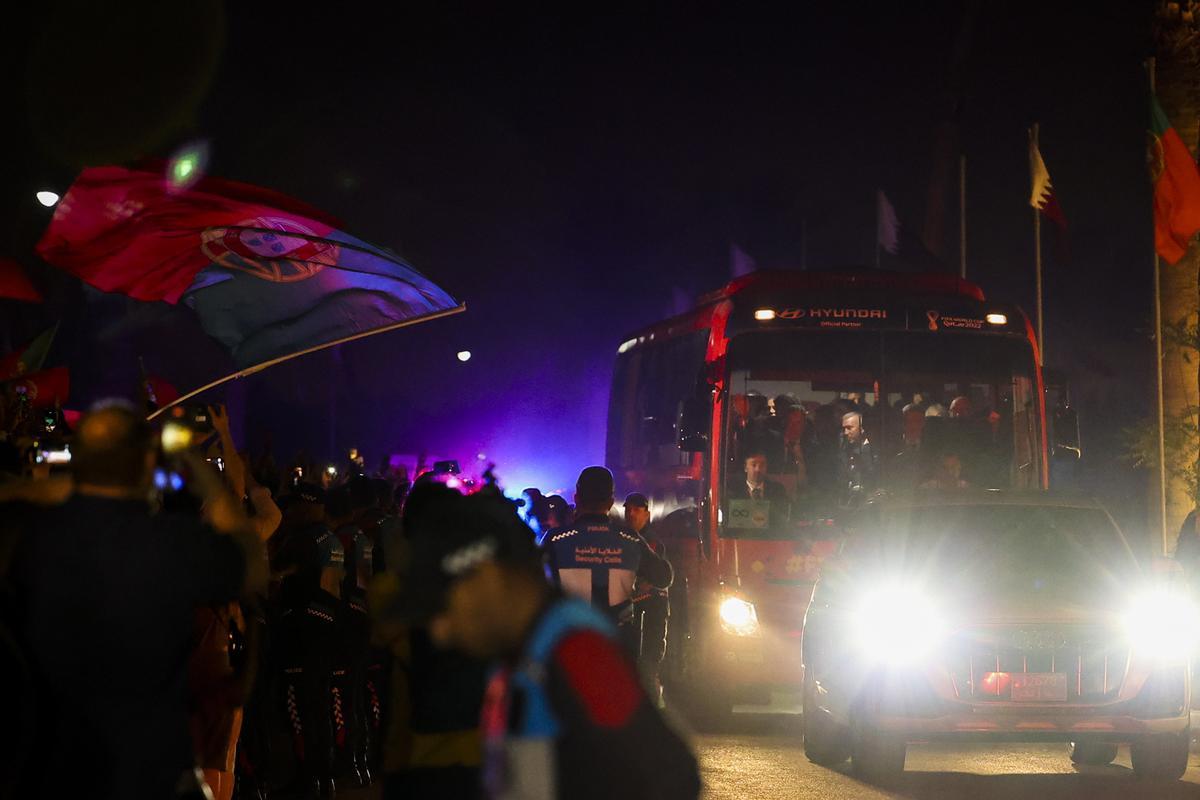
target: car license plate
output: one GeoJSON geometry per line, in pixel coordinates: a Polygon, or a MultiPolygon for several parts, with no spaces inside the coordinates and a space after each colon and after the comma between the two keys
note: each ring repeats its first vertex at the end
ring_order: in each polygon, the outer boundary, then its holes
{"type": "Polygon", "coordinates": [[[1014,702],[1065,702],[1067,698],[1067,675],[1063,673],[1016,673],[1011,675],[1011,697],[1014,702]]]}

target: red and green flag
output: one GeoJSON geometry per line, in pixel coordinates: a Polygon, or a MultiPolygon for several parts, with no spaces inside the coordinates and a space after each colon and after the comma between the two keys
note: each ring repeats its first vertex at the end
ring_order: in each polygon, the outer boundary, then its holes
{"type": "Polygon", "coordinates": [[[59,326],[56,324],[28,343],[0,359],[0,382],[19,377],[31,373],[40,371],[43,367],[54,340],[59,326]]]}
{"type": "Polygon", "coordinates": [[[1183,257],[1194,234],[1200,230],[1200,171],[1187,147],[1164,113],[1155,96],[1151,95],[1151,119],[1147,158],[1154,189],[1155,244],[1157,253],[1170,264],[1175,264],[1183,257]]]}
{"type": "Polygon", "coordinates": [[[69,395],[70,378],[67,367],[45,368],[45,363],[59,326],[56,324],[28,343],[0,359],[0,389],[21,396],[34,408],[49,408],[66,401],[69,395]]]}
{"type": "Polygon", "coordinates": [[[68,367],[60,366],[27,373],[6,382],[14,393],[25,398],[26,402],[34,409],[52,408],[66,402],[69,397],[70,379],[68,367]]]}

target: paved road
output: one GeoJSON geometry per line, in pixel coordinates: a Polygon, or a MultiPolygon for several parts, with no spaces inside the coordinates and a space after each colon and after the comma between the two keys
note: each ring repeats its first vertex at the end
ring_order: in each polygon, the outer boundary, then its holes
{"type": "Polygon", "coordinates": [[[909,750],[905,774],[887,788],[866,785],[849,774],[847,765],[835,771],[813,765],[803,757],[798,734],[798,718],[739,715],[724,733],[697,735],[694,740],[699,756],[708,800],[759,798],[842,800],[852,798],[904,798],[908,800],[1001,800],[1076,800],[1200,800],[1200,756],[1193,754],[1191,767],[1182,783],[1148,784],[1134,779],[1124,747],[1114,766],[1075,769],[1067,757],[1065,745],[913,745],[909,750]]]}

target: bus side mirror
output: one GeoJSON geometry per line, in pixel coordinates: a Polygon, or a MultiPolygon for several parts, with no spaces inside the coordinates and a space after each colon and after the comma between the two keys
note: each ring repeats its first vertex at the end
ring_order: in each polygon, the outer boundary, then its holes
{"type": "Polygon", "coordinates": [[[1081,458],[1081,443],[1079,423],[1076,411],[1071,402],[1071,388],[1069,379],[1064,372],[1048,367],[1044,372],[1046,403],[1051,439],[1051,453],[1053,460],[1064,466],[1078,462],[1081,458]]]}
{"type": "Polygon", "coordinates": [[[1077,461],[1081,458],[1081,453],[1078,420],[1075,410],[1069,407],[1065,407],[1053,410],[1053,440],[1052,454],[1056,460],[1077,461]]]}
{"type": "Polygon", "coordinates": [[[678,434],[678,446],[681,451],[690,453],[703,452],[707,449],[709,441],[709,435],[708,431],[711,424],[712,414],[709,397],[696,396],[684,400],[681,405],[677,430],[678,434]]]}

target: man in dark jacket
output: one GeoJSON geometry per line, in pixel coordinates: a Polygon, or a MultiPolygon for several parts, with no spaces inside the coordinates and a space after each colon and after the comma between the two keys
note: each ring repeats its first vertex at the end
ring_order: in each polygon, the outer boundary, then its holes
{"type": "Polygon", "coordinates": [[[13,571],[18,606],[17,620],[38,685],[38,747],[22,797],[172,797],[183,779],[195,782],[195,757],[188,727],[186,670],[196,609],[229,602],[244,592],[266,589],[266,552],[237,501],[198,454],[184,454],[191,488],[205,505],[210,523],[169,514],[152,515],[148,502],[158,444],[150,428],[132,407],[112,404],[91,412],[80,423],[72,448],[73,493],[60,505],[39,511],[19,549],[13,571]]]}
{"type": "Polygon", "coordinates": [[[612,473],[604,467],[592,466],[583,470],[576,485],[576,514],[572,525],[548,533],[543,541],[548,572],[552,580],[564,593],[589,603],[609,616],[621,628],[621,638],[635,655],[640,647],[640,628],[634,614],[633,600],[635,581],[644,585],[666,589],[670,586],[673,576],[669,562],[654,552],[640,536],[608,517],[615,500],[612,473]]]}
{"type": "MultiPolygon", "coordinates": [[[[656,704],[662,707],[662,687],[659,675],[662,662],[666,652],[669,614],[669,588],[639,584],[635,588],[635,602],[637,613],[641,621],[641,643],[639,665],[648,690],[656,704]]],[[[660,557],[666,558],[665,546],[659,539],[652,523],[648,500],[643,493],[631,493],[624,501],[625,522],[630,528],[645,540],[649,548],[660,557]]]]}

